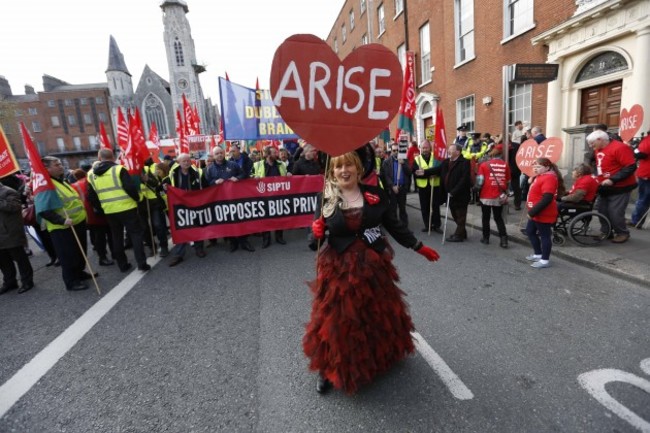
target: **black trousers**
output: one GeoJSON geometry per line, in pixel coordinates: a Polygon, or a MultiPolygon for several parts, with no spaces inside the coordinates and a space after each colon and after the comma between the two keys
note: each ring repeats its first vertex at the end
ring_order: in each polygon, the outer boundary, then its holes
{"type": "Polygon", "coordinates": [[[33,270],[31,264],[23,246],[1,249],[0,250],[0,270],[3,276],[3,281],[5,285],[12,285],[17,282],[17,276],[16,269],[14,262],[17,264],[21,279],[21,283],[24,285],[33,283],[33,270]]]}
{"type": "Polygon", "coordinates": [[[390,202],[389,207],[391,212],[392,212],[404,223],[408,226],[408,215],[406,211],[406,199],[408,191],[407,186],[399,186],[397,194],[391,187],[390,192],[390,202]]]}
{"type": "Polygon", "coordinates": [[[510,167],[511,171],[511,181],[510,183],[513,194],[514,202],[514,206],[517,208],[521,207],[522,199],[522,190],[520,180],[521,171],[517,168],[516,164],[512,165],[511,163],[510,167]]]}
{"type": "Polygon", "coordinates": [[[86,223],[82,222],[72,226],[75,231],[83,249],[83,255],[71,229],[67,228],[54,230],[50,232],[51,239],[61,266],[62,273],[62,277],[67,289],[81,282],[81,274],[86,266],[84,256],[87,248],[86,227],[86,223]]]}
{"type": "Polygon", "coordinates": [[[468,203],[456,203],[450,202],[449,210],[454,221],[456,225],[456,229],[454,235],[463,239],[467,239],[466,224],[466,220],[468,207],[468,203]]]}
{"type": "Polygon", "coordinates": [[[125,252],[124,245],[124,230],[126,229],[127,233],[131,240],[133,247],[134,255],[138,266],[144,266],[146,263],[146,257],[144,249],[143,238],[144,233],[138,213],[137,209],[130,209],[132,210],[105,215],[110,227],[113,243],[113,257],[117,262],[120,269],[124,268],[128,262],[125,252]]]}
{"type": "Polygon", "coordinates": [[[431,206],[431,186],[429,185],[423,188],[418,188],[418,192],[424,226],[426,228],[428,228],[430,214],[431,212],[431,228],[440,228],[441,224],[440,206],[442,202],[442,192],[441,187],[435,187],[433,193],[433,205],[431,206]],[[430,206],[433,209],[430,211],[430,206]]]}
{"type": "Polygon", "coordinates": [[[39,223],[32,226],[35,230],[37,234],[40,239],[43,246],[51,261],[57,260],[56,250],[55,252],[54,246],[50,234],[47,230],[41,230],[39,223]]]}
{"type": "Polygon", "coordinates": [[[97,254],[100,259],[107,259],[107,246],[110,250],[113,256],[113,247],[112,236],[110,228],[108,225],[89,225],[87,226],[91,241],[91,242],[94,247],[97,254]]]}
{"type": "Polygon", "coordinates": [[[482,228],[483,238],[489,239],[490,235],[490,218],[492,213],[495,222],[497,226],[497,230],[500,237],[507,236],[506,229],[502,214],[503,206],[490,206],[481,204],[482,214],[482,228]]]}
{"type": "Polygon", "coordinates": [[[158,204],[156,200],[150,199],[142,200],[138,205],[138,211],[141,217],[141,221],[144,232],[144,241],[145,245],[151,246],[151,234],[152,232],[157,239],[160,246],[168,247],[167,229],[164,211],[158,204]],[[149,206],[146,205],[148,200],[149,206]]]}

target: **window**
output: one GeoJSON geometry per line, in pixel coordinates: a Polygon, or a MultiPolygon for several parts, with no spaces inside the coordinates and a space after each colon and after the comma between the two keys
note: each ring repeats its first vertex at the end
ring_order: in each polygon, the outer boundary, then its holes
{"type": "Polygon", "coordinates": [[[473,0],[455,0],[455,9],[456,23],[455,27],[456,35],[456,63],[460,63],[473,58],[474,56],[474,13],[473,0]]]}
{"type": "Polygon", "coordinates": [[[343,23],[341,32],[342,38],[342,43],[345,43],[347,39],[347,32],[345,24],[344,25],[343,23]]]}
{"type": "Polygon", "coordinates": [[[364,45],[369,43],[368,36],[368,35],[364,33],[361,39],[361,44],[364,45]]]}
{"type": "Polygon", "coordinates": [[[42,132],[41,126],[39,121],[32,121],[32,131],[35,133],[42,132]]]}
{"type": "Polygon", "coordinates": [[[403,12],[404,8],[404,0],[395,0],[395,16],[396,16],[403,12]]]}
{"type": "Polygon", "coordinates": [[[421,27],[419,31],[420,45],[421,84],[431,81],[431,63],[430,40],[430,30],[429,23],[427,23],[421,27]]]}
{"type": "Polygon", "coordinates": [[[70,99],[65,99],[64,101],[64,105],[67,106],[71,106],[73,105],[73,101],[70,99]]]}
{"type": "Polygon", "coordinates": [[[96,104],[104,104],[104,98],[100,96],[101,97],[96,97],[95,100],[96,104]]]}
{"type": "Polygon", "coordinates": [[[402,71],[404,71],[406,62],[406,49],[405,44],[401,44],[397,49],[397,56],[402,68],[402,71]]]}
{"type": "Polygon", "coordinates": [[[59,117],[57,116],[51,116],[51,121],[52,127],[59,127],[60,125],[59,117]]]}
{"type": "Polygon", "coordinates": [[[526,124],[530,125],[532,116],[531,105],[532,107],[532,84],[510,84],[510,95],[508,119],[508,128],[511,133],[514,129],[514,123],[519,120],[526,124]]]}
{"type": "Polygon", "coordinates": [[[43,156],[47,155],[47,153],[46,146],[44,141],[38,141],[36,142],[38,150],[38,151],[41,156],[43,156]]]}
{"type": "Polygon", "coordinates": [[[506,5],[505,10],[507,14],[505,18],[505,37],[509,37],[523,32],[534,26],[533,15],[533,8],[534,0],[506,0],[506,5]]]}
{"type": "Polygon", "coordinates": [[[73,143],[75,147],[76,150],[79,151],[81,150],[81,139],[79,136],[75,136],[74,138],[73,136],[73,143]]]}
{"type": "Polygon", "coordinates": [[[37,115],[38,113],[37,108],[30,108],[28,109],[29,115],[37,115]]]}
{"type": "Polygon", "coordinates": [[[333,49],[335,53],[338,53],[339,49],[338,51],[338,42],[336,38],[334,38],[334,45],[333,49]]]}
{"type": "Polygon", "coordinates": [[[360,0],[360,9],[362,15],[365,12],[366,8],[366,0],[360,0]]]}
{"type": "Polygon", "coordinates": [[[48,100],[47,102],[47,106],[52,108],[56,107],[56,103],[55,100],[48,100]]]}
{"type": "Polygon", "coordinates": [[[577,77],[576,82],[579,82],[606,75],[628,69],[628,64],[624,57],[620,54],[612,51],[608,51],[597,55],[593,58],[582,68],[577,77]]]}
{"type": "Polygon", "coordinates": [[[87,113],[83,115],[84,123],[86,125],[90,125],[94,122],[92,122],[92,115],[87,113]]]}
{"type": "Polygon", "coordinates": [[[378,7],[377,11],[378,25],[378,35],[380,36],[385,32],[385,28],[384,9],[383,4],[378,7]]]}
{"type": "Polygon", "coordinates": [[[23,115],[23,110],[19,109],[15,109],[14,112],[15,116],[18,117],[19,117],[23,115]]]}
{"type": "Polygon", "coordinates": [[[169,134],[164,106],[164,105],[158,97],[150,93],[145,99],[145,106],[144,110],[145,124],[147,130],[150,130],[153,122],[156,123],[159,135],[162,136],[169,134]]]}
{"type": "Polygon", "coordinates": [[[106,114],[104,112],[100,112],[99,111],[98,116],[99,121],[106,123],[107,119],[106,114]]]}
{"type": "Polygon", "coordinates": [[[178,37],[176,37],[174,43],[174,51],[176,63],[177,66],[184,66],[184,57],[182,45],[178,37]]]}
{"type": "Polygon", "coordinates": [[[79,101],[80,101],[80,105],[87,105],[88,103],[88,98],[80,98],[79,101]]]}
{"type": "Polygon", "coordinates": [[[74,115],[67,115],[68,123],[70,126],[76,126],[77,122],[76,116],[74,115]]]}
{"type": "Polygon", "coordinates": [[[91,150],[95,150],[98,149],[98,141],[96,136],[92,135],[91,134],[88,138],[89,146],[91,150]]]}
{"type": "Polygon", "coordinates": [[[59,137],[56,140],[57,145],[59,152],[63,152],[66,150],[65,147],[65,143],[63,138],[59,137]]]}
{"type": "Polygon", "coordinates": [[[469,131],[474,131],[475,125],[475,108],[474,95],[466,97],[457,100],[457,124],[461,124],[465,123],[468,127],[469,131]]]}
{"type": "Polygon", "coordinates": [[[355,19],[354,12],[352,9],[349,13],[349,23],[351,31],[355,28],[355,19]]]}

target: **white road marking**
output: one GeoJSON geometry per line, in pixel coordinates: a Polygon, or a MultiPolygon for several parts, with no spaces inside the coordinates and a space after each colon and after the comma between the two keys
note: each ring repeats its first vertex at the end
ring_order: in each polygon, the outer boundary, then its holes
{"type": "Polygon", "coordinates": [[[580,385],[600,403],[616,415],[630,424],[635,428],[644,433],[650,433],[650,423],[639,416],[611,396],[604,387],[609,383],[616,382],[626,383],[634,386],[650,394],[650,381],[642,378],[631,373],[615,369],[597,369],[582,374],[577,378],[580,385]]]}
{"type": "MultiPolygon", "coordinates": [[[[117,304],[146,274],[138,270],[135,270],[128,275],[114,288],[96,303],[55,339],[0,387],[0,419],[4,416],[18,400],[30,390],[67,352],[75,346],[77,342],[117,304]]],[[[158,256],[154,259],[150,259],[149,264],[153,267],[161,260],[158,256]]]]}
{"type": "Polygon", "coordinates": [[[474,398],[474,395],[451,369],[446,363],[430,346],[419,333],[413,331],[412,336],[414,336],[416,348],[427,362],[437,374],[448,388],[454,397],[460,400],[469,400],[474,398]]]}

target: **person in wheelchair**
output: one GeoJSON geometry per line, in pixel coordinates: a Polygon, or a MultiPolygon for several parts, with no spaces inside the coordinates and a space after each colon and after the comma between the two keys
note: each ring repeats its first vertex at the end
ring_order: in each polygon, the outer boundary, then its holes
{"type": "Polygon", "coordinates": [[[567,215],[576,215],[583,212],[592,210],[593,204],[597,195],[598,183],[596,179],[591,176],[592,170],[590,166],[585,164],[579,164],[572,170],[572,177],[574,181],[573,186],[567,194],[558,198],[558,209],[560,216],[567,215]]]}

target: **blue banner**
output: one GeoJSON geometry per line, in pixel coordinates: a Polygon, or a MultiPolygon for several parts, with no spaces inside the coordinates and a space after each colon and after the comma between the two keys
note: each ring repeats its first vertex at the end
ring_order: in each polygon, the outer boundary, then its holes
{"type": "Polygon", "coordinates": [[[297,139],[298,137],[293,131],[283,120],[273,103],[269,90],[255,90],[231,82],[219,76],[219,83],[221,111],[223,122],[223,132],[225,140],[274,140],[297,139]]]}

